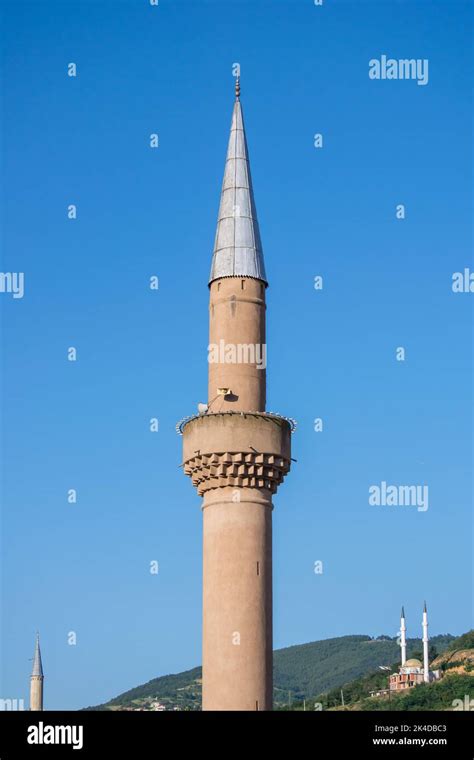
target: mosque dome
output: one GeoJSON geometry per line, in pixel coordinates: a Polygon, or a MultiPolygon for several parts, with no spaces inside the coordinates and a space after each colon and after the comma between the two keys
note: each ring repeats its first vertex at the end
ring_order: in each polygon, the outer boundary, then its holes
{"type": "Polygon", "coordinates": [[[406,660],[403,666],[404,667],[417,667],[421,668],[422,664],[420,660],[414,658],[412,659],[406,660]]]}

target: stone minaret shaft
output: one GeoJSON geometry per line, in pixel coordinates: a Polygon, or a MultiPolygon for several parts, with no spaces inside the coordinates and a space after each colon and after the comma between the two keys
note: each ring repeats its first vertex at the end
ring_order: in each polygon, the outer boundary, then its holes
{"type": "Polygon", "coordinates": [[[36,639],[32,673],[30,679],[30,711],[43,711],[43,683],[44,679],[39,640],[39,634],[37,634],[36,639]]]}
{"type": "Polygon", "coordinates": [[[210,280],[210,318],[208,411],[186,422],[182,430],[184,470],[190,476],[203,500],[203,710],[271,710],[272,706],[272,497],[290,466],[290,425],[285,418],[265,413],[266,383],[265,290],[267,285],[252,186],[240,99],[240,89],[237,83],[210,280]]]}

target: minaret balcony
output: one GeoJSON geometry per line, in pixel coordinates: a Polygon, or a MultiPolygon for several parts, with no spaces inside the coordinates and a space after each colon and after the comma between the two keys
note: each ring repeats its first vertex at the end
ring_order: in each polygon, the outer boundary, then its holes
{"type": "Polygon", "coordinates": [[[200,495],[211,489],[228,487],[235,488],[259,488],[275,493],[291,467],[291,433],[295,426],[293,421],[275,414],[252,412],[220,412],[200,415],[184,421],[180,424],[179,429],[183,436],[183,465],[184,473],[189,476],[200,495]]]}

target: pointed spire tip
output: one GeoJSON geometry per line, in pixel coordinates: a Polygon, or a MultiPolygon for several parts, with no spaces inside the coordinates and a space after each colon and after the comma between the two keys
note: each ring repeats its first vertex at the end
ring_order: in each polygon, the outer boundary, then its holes
{"type": "Polygon", "coordinates": [[[213,253],[209,283],[224,277],[246,277],[259,280],[267,285],[260,235],[252,185],[250,166],[241,105],[239,101],[240,91],[240,78],[236,77],[235,89],[236,99],[233,105],[231,127],[229,138],[213,253]]]}
{"type": "Polygon", "coordinates": [[[42,662],[41,657],[40,645],[39,640],[39,633],[37,630],[36,635],[35,648],[33,662],[32,676],[43,676],[42,662]]]}

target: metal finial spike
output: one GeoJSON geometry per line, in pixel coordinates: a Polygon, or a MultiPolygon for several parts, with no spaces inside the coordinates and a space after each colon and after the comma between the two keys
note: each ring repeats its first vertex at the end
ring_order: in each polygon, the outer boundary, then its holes
{"type": "Polygon", "coordinates": [[[239,100],[240,96],[240,77],[238,77],[236,78],[235,87],[235,92],[236,100],[239,100]]]}

